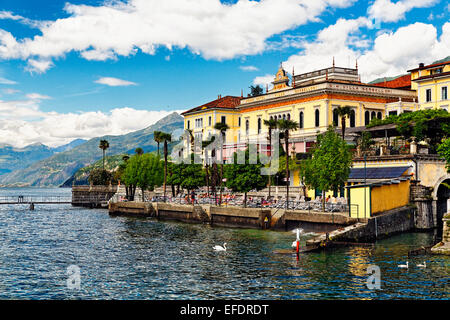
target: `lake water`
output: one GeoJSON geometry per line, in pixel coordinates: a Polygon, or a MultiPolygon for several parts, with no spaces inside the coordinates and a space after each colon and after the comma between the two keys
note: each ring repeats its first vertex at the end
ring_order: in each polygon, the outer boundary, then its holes
{"type": "MultiPolygon", "coordinates": [[[[406,271],[396,266],[406,263],[408,250],[432,243],[432,233],[409,233],[378,241],[374,248],[353,247],[318,253],[302,253],[297,261],[296,255],[276,254],[276,250],[289,248],[295,237],[295,233],[242,229],[214,228],[204,225],[164,222],[144,218],[110,217],[107,210],[78,208],[67,205],[37,205],[33,212],[26,205],[0,206],[0,299],[450,299],[450,257],[425,255],[409,259],[410,268],[406,271]],[[377,265],[381,272],[381,290],[371,290],[366,287],[368,265],[377,265]],[[80,273],[79,289],[68,288],[67,268],[71,265],[78,266],[80,273]],[[213,252],[212,246],[228,242],[227,252],[213,252]],[[424,261],[428,264],[426,269],[415,266],[424,261]]],[[[25,189],[0,189],[0,196],[11,195],[37,196],[48,195],[70,196],[70,189],[25,189]]]]}

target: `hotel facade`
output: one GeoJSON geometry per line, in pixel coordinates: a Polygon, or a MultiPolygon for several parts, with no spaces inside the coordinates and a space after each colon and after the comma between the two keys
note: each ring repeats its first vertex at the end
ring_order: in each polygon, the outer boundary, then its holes
{"type": "MultiPolygon", "coordinates": [[[[383,119],[390,115],[430,108],[448,108],[449,103],[447,89],[450,84],[450,60],[426,66],[422,64],[416,69],[409,70],[410,74],[387,80],[383,79],[370,83],[361,83],[357,63],[355,68],[334,67],[334,61],[332,67],[301,74],[292,74],[291,80],[281,65],[274,78],[273,87],[261,95],[248,97],[226,96],[183,112],[185,129],[190,129],[195,139],[206,140],[213,134],[218,134],[214,128],[215,123],[220,122],[225,123],[229,126],[221,154],[224,161],[228,160],[235,151],[245,149],[248,144],[257,144],[260,152],[268,151],[261,141],[267,141],[268,129],[263,120],[276,119],[288,119],[298,122],[298,129],[290,132],[289,154],[307,152],[316,140],[317,134],[325,132],[330,125],[340,128],[341,120],[336,111],[337,107],[350,107],[351,113],[346,118],[346,128],[367,126],[373,118],[383,119]]],[[[290,186],[300,186],[298,173],[291,171],[290,186]]],[[[202,154],[204,161],[212,155],[202,154]]]]}

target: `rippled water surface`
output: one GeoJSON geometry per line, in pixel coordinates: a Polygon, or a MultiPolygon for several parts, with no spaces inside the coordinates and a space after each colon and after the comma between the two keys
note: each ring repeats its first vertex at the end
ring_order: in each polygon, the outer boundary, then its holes
{"type": "MultiPolygon", "coordinates": [[[[450,257],[436,256],[420,256],[411,258],[409,270],[398,269],[397,265],[405,263],[408,250],[432,243],[432,234],[410,233],[379,241],[374,248],[344,248],[328,252],[301,254],[298,261],[295,255],[274,253],[276,250],[289,248],[296,235],[291,232],[281,232],[240,229],[214,228],[204,225],[163,222],[142,218],[110,217],[107,211],[75,208],[68,205],[37,205],[34,212],[25,205],[0,206],[0,299],[337,299],[450,299],[450,257]],[[369,290],[366,285],[368,266],[374,264],[381,268],[381,290],[369,290]],[[80,291],[66,288],[68,265],[77,265],[81,272],[80,291]],[[212,246],[228,242],[228,252],[213,252],[212,246]],[[421,269],[415,265],[427,261],[427,269],[421,269]]],[[[55,195],[70,196],[70,189],[0,189],[0,195],[55,195]]]]}

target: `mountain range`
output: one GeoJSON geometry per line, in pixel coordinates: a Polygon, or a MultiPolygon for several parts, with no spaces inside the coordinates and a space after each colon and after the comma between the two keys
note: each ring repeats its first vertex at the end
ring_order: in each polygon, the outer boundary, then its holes
{"type": "Polygon", "coordinates": [[[52,148],[40,143],[32,144],[22,148],[18,148],[8,144],[0,144],[0,175],[16,170],[22,169],[27,167],[33,163],[51,156],[57,153],[67,151],[87,141],[79,138],[67,144],[59,147],[52,148]]]}
{"type": "Polygon", "coordinates": [[[89,165],[102,158],[102,150],[98,148],[100,140],[107,140],[109,143],[109,149],[105,152],[109,155],[124,154],[132,154],[137,147],[141,147],[146,152],[150,152],[156,150],[156,143],[153,139],[153,133],[155,130],[168,132],[175,136],[182,133],[184,126],[183,117],[177,113],[173,112],[149,127],[122,135],[115,136],[111,135],[93,138],[81,144],[64,151],[53,154],[46,158],[33,163],[26,167],[1,175],[0,176],[0,186],[34,186],[38,187],[47,186],[60,186],[74,174],[79,169],[89,165]]]}

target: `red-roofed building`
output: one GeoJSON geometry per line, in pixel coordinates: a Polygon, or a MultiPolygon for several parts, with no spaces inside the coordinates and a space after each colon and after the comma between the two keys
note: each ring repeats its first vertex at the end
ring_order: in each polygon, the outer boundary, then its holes
{"type": "Polygon", "coordinates": [[[411,89],[411,77],[409,74],[405,74],[407,75],[400,76],[393,79],[385,80],[377,82],[372,82],[371,84],[376,86],[389,88],[402,89],[411,89]]]}

